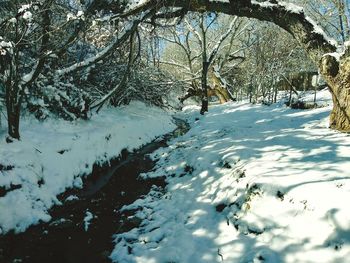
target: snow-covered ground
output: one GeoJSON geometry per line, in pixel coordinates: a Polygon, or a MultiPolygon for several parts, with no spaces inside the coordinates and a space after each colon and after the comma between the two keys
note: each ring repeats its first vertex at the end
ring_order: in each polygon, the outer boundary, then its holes
{"type": "Polygon", "coordinates": [[[6,132],[5,127],[1,127],[0,134],[0,187],[10,189],[20,188],[9,192],[4,196],[0,197],[0,234],[5,233],[12,229],[18,232],[24,231],[27,227],[40,221],[47,221],[51,219],[47,209],[58,203],[57,196],[68,188],[82,186],[82,176],[90,174],[94,163],[103,163],[119,155],[122,149],[126,147],[130,151],[175,128],[170,115],[162,110],[152,107],[148,107],[140,102],[133,102],[131,105],[117,109],[106,109],[88,121],[81,120],[73,123],[64,121],[49,120],[42,123],[32,118],[24,118],[21,122],[21,141],[9,144],[5,143],[6,132]]]}
{"type": "MultiPolygon", "coordinates": [[[[115,236],[115,249],[110,257],[116,262],[164,263],[169,262],[187,263],[206,262],[292,262],[349,262],[350,254],[350,136],[328,129],[328,117],[331,106],[310,110],[292,110],[280,105],[265,106],[242,103],[228,103],[211,107],[209,113],[204,116],[199,116],[197,107],[188,107],[182,115],[190,120],[192,128],[187,134],[172,141],[170,147],[161,149],[152,154],[153,159],[159,159],[156,170],[142,175],[146,177],[166,176],[168,184],[165,195],[155,187],[149,195],[122,209],[135,211],[135,215],[143,220],[139,228],[115,236]]],[[[323,99],[330,96],[323,90],[318,96],[323,99]]]]}

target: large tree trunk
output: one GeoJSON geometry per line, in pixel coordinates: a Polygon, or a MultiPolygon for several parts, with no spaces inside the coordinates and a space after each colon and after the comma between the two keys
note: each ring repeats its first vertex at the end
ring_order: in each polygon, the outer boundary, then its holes
{"type": "Polygon", "coordinates": [[[16,106],[15,107],[11,109],[7,108],[8,112],[7,111],[8,123],[8,133],[10,137],[7,138],[7,142],[11,142],[13,137],[13,139],[15,139],[19,140],[20,138],[19,130],[20,114],[19,108],[20,107],[16,106]]]}
{"type": "Polygon", "coordinates": [[[20,99],[18,96],[18,88],[10,84],[9,81],[6,86],[6,106],[7,112],[8,132],[9,136],[7,140],[9,142],[13,141],[11,139],[15,139],[19,140],[20,138],[19,130],[20,114],[20,99]]]}
{"type": "Polygon", "coordinates": [[[208,97],[214,96],[218,98],[221,104],[225,103],[231,100],[233,100],[229,94],[229,93],[226,88],[218,86],[213,87],[215,88],[209,88],[208,91],[208,97]]]}
{"type": "Polygon", "coordinates": [[[330,127],[337,130],[345,132],[350,132],[350,57],[348,57],[346,52],[342,59],[341,57],[340,64],[332,55],[327,55],[322,59],[320,67],[322,75],[323,75],[327,82],[333,99],[333,107],[332,111],[330,115],[330,127]]]}
{"type": "Polygon", "coordinates": [[[19,127],[20,118],[21,98],[20,93],[21,87],[18,82],[17,69],[16,64],[14,61],[14,56],[7,55],[7,59],[5,64],[0,65],[0,72],[3,68],[3,72],[1,72],[5,77],[3,82],[5,89],[5,95],[7,115],[8,131],[8,136],[6,140],[7,142],[11,142],[15,139],[20,140],[19,127]]]}
{"type": "MultiPolygon", "coordinates": [[[[349,112],[350,104],[350,97],[347,93],[347,95],[343,97],[339,97],[333,96],[333,103],[334,103],[332,111],[330,115],[330,128],[345,132],[349,132],[350,130],[350,116],[349,112]]],[[[347,83],[347,90],[350,90],[350,87],[347,83]]]]}

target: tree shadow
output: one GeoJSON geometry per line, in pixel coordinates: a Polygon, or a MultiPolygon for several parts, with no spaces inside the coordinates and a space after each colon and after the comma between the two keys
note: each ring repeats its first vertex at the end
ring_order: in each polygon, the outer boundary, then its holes
{"type": "MultiPolygon", "coordinates": [[[[276,190],[281,188],[281,195],[306,185],[350,179],[344,173],[345,165],[350,165],[350,160],[342,151],[344,147],[350,147],[350,142],[346,136],[320,126],[315,120],[325,119],[329,113],[327,109],[304,111],[273,107],[238,105],[227,110],[227,106],[218,106],[208,114],[195,123],[187,134],[172,141],[168,149],[161,149],[153,154],[153,158],[158,159],[155,171],[148,176],[166,176],[168,183],[165,196],[150,200],[146,198],[137,205],[139,211],[136,215],[143,219],[142,227],[117,237],[114,255],[118,260],[123,259],[127,262],[136,262],[135,257],[146,262],[292,262],[293,254],[304,250],[311,241],[307,238],[296,240],[283,233],[284,229],[275,222],[274,218],[267,218],[260,215],[255,215],[261,226],[252,224],[244,218],[253,197],[259,195],[259,191],[254,191],[254,185],[262,189],[265,195],[276,195],[276,190]],[[279,184],[287,177],[289,184],[279,184]],[[261,179],[263,183],[255,184],[261,179]],[[131,235],[133,240],[127,240],[131,235]]],[[[345,229],[330,237],[330,241],[339,239],[349,241],[349,232],[345,229]]],[[[309,262],[316,262],[311,258],[309,262]]],[[[319,248],[314,246],[309,249],[319,248]]]]}
{"type": "Polygon", "coordinates": [[[330,247],[338,251],[342,249],[342,248],[345,244],[349,245],[350,243],[350,229],[339,222],[339,218],[337,218],[337,213],[340,213],[339,209],[333,208],[328,211],[325,216],[324,220],[329,222],[332,226],[333,225],[334,229],[333,233],[328,237],[324,245],[327,247],[330,247]]]}

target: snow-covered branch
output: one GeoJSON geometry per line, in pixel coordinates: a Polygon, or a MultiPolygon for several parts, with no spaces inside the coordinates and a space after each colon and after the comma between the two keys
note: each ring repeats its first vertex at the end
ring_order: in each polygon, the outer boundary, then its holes
{"type": "Polygon", "coordinates": [[[135,32],[139,24],[150,16],[152,12],[150,11],[146,13],[141,15],[140,15],[132,21],[130,25],[126,28],[124,32],[121,36],[117,36],[113,39],[109,45],[99,52],[94,56],[72,65],[62,69],[56,70],[55,75],[58,77],[75,71],[81,68],[87,67],[92,65],[105,58],[112,51],[117,47],[121,45],[127,41],[131,34],[135,32]]]}
{"type": "Polygon", "coordinates": [[[238,18],[236,15],[233,20],[231,22],[229,28],[220,38],[217,42],[217,43],[212,49],[209,55],[209,63],[213,63],[212,62],[214,59],[219,50],[219,49],[222,44],[232,32],[234,28],[234,24],[235,25],[238,18]]]}
{"type": "Polygon", "coordinates": [[[194,35],[197,39],[198,40],[200,45],[202,46],[203,45],[203,41],[202,37],[196,29],[191,25],[190,21],[188,21],[188,19],[183,20],[185,21],[185,24],[189,31],[194,34],[194,35]]]}
{"type": "Polygon", "coordinates": [[[336,42],[328,37],[320,27],[310,18],[305,15],[302,8],[290,3],[282,1],[266,1],[262,2],[241,0],[233,0],[227,1],[211,0],[213,1],[203,0],[190,1],[184,0],[165,0],[161,1],[153,0],[146,0],[132,8],[129,13],[141,12],[146,10],[159,4],[159,8],[184,8],[189,11],[200,12],[204,10],[211,12],[219,12],[231,15],[236,15],[242,17],[255,18],[264,21],[272,22],[289,32],[308,53],[310,57],[314,62],[318,63],[324,54],[331,53],[336,51],[336,42]]]}
{"type": "Polygon", "coordinates": [[[182,64],[174,62],[175,61],[160,61],[161,64],[165,64],[178,67],[184,69],[188,71],[190,71],[190,68],[182,64]]]}

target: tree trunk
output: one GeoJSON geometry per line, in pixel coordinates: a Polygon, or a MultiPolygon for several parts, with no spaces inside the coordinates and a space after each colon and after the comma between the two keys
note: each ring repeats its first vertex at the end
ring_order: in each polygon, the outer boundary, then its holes
{"type": "Polygon", "coordinates": [[[16,139],[19,140],[20,138],[19,130],[20,114],[20,100],[18,96],[18,88],[11,85],[9,80],[6,86],[6,105],[7,113],[8,131],[9,137],[7,138],[7,142],[12,142],[12,139],[16,139]]]}
{"type": "Polygon", "coordinates": [[[329,55],[324,56],[321,61],[320,65],[320,69],[321,73],[326,80],[332,95],[333,103],[333,107],[332,111],[330,115],[330,128],[338,130],[344,132],[350,132],[350,58],[347,51],[344,56],[341,58],[340,63],[333,56],[329,55]]]}
{"type": "Polygon", "coordinates": [[[11,142],[15,139],[20,140],[19,127],[20,118],[21,98],[21,87],[19,84],[18,80],[16,63],[14,61],[14,56],[8,56],[6,64],[4,70],[4,74],[3,72],[5,78],[3,83],[5,90],[5,98],[7,114],[8,131],[8,135],[9,135],[6,139],[7,142],[11,142]]]}
{"type": "Polygon", "coordinates": [[[17,109],[20,107],[16,106],[10,111],[9,112],[9,107],[7,107],[8,113],[7,111],[8,123],[8,133],[10,137],[8,139],[7,137],[7,142],[11,142],[12,141],[11,138],[19,140],[20,138],[19,129],[20,115],[20,111],[17,109]]]}
{"type": "Polygon", "coordinates": [[[317,85],[315,85],[314,88],[314,104],[316,107],[317,93],[317,85]]]}
{"type": "Polygon", "coordinates": [[[350,95],[349,90],[350,92],[350,86],[348,82],[345,88],[345,86],[339,86],[334,89],[338,90],[337,94],[339,95],[334,95],[333,92],[333,107],[332,111],[330,115],[330,128],[345,132],[349,132],[350,130],[350,95]],[[340,89],[344,89],[344,92],[339,92],[340,89]]]}
{"type": "Polygon", "coordinates": [[[206,112],[208,112],[208,90],[207,79],[209,64],[207,61],[203,61],[202,76],[202,93],[203,91],[202,100],[202,104],[200,112],[202,115],[206,112]]]}
{"type": "Polygon", "coordinates": [[[289,98],[288,102],[288,106],[290,107],[292,102],[292,85],[290,85],[289,98]]]}
{"type": "Polygon", "coordinates": [[[215,89],[209,89],[208,92],[208,97],[215,96],[219,99],[221,105],[222,104],[228,102],[230,99],[226,89],[218,87],[213,88],[215,89]]]}

